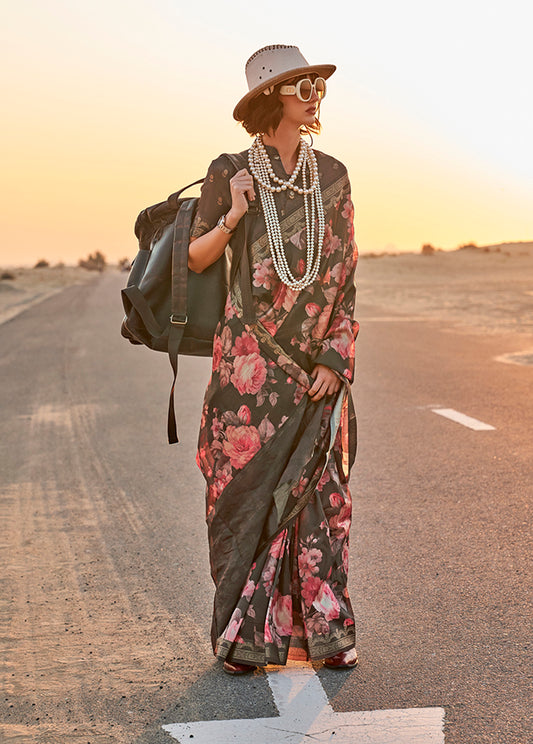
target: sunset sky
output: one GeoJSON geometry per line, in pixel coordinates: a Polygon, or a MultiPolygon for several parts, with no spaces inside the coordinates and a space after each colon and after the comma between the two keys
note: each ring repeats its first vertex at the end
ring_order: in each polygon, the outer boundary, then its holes
{"type": "Polygon", "coordinates": [[[205,173],[210,161],[222,152],[248,148],[251,139],[232,117],[233,106],[246,91],[244,62],[256,49],[271,43],[297,44],[310,63],[335,63],[339,69],[331,79],[321,113],[323,129],[314,146],[339,158],[348,166],[356,209],[356,235],[361,252],[419,251],[424,242],[447,249],[472,241],[482,244],[533,239],[533,97],[530,90],[533,59],[528,0],[448,0],[445,4],[418,0],[374,0],[337,3],[271,1],[267,3],[166,0],[45,0],[16,0],[3,13],[0,51],[3,112],[0,265],[33,265],[38,258],[72,263],[98,249],[113,261],[137,253],[133,225],[138,211],[205,173]]]}

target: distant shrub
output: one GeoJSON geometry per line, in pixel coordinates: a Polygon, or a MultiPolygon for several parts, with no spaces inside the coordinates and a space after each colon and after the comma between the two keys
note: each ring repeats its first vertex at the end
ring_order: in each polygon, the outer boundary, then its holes
{"type": "Polygon", "coordinates": [[[127,258],[123,258],[118,261],[118,266],[119,270],[124,271],[129,271],[131,268],[131,263],[129,259],[127,258]]]}
{"type": "Polygon", "coordinates": [[[0,280],[12,280],[16,279],[16,277],[13,273],[8,271],[3,271],[0,276],[0,280]]]}
{"type": "Polygon", "coordinates": [[[44,259],[41,259],[37,261],[34,268],[46,268],[50,265],[48,261],[44,259]]]}
{"type": "Polygon", "coordinates": [[[106,266],[106,258],[101,252],[97,251],[95,253],[91,254],[85,259],[80,259],[78,263],[79,267],[89,270],[102,272],[106,266]]]}
{"type": "Polygon", "coordinates": [[[476,244],[471,242],[471,243],[464,244],[459,246],[457,250],[469,250],[475,249],[473,250],[478,250],[479,248],[476,244]]]}
{"type": "Polygon", "coordinates": [[[65,263],[63,262],[57,262],[59,263],[55,264],[54,268],[58,269],[62,269],[65,268],[65,263]]]}
{"type": "Polygon", "coordinates": [[[421,253],[423,255],[432,255],[435,253],[436,249],[430,244],[425,244],[422,246],[421,253]]]}

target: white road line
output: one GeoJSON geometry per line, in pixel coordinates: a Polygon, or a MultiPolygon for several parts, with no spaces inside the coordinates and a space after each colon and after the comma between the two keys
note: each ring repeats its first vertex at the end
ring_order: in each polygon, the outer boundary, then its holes
{"type": "Polygon", "coordinates": [[[318,677],[311,666],[291,662],[285,667],[280,667],[266,673],[280,716],[276,717],[252,719],[208,721],[166,725],[162,728],[182,744],[192,741],[196,744],[250,744],[301,744],[308,742],[343,744],[435,744],[444,744],[444,709],[440,707],[338,713],[333,711],[318,677]]]}
{"type": "Polygon", "coordinates": [[[432,408],[431,410],[435,413],[465,426],[473,430],[479,431],[486,430],[496,430],[493,426],[485,423],[477,419],[468,416],[453,409],[445,408],[432,408]]]}

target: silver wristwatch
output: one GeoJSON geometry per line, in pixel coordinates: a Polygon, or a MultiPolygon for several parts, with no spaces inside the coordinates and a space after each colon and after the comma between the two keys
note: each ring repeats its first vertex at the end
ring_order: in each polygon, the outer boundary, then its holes
{"type": "Polygon", "coordinates": [[[217,223],[217,227],[223,232],[228,235],[233,233],[235,229],[231,229],[227,227],[225,223],[226,215],[222,215],[219,219],[217,223]]]}

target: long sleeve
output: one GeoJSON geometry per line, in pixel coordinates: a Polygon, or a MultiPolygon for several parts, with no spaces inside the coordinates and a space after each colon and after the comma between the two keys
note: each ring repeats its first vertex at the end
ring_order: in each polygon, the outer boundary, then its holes
{"type": "Polygon", "coordinates": [[[216,225],[219,218],[231,208],[231,195],[229,181],[235,171],[227,157],[223,154],[211,162],[203,184],[197,210],[191,230],[191,240],[197,238],[213,229],[216,225]]]}

